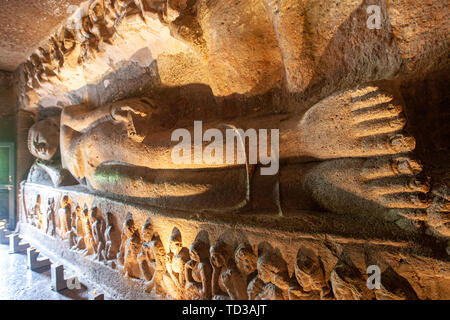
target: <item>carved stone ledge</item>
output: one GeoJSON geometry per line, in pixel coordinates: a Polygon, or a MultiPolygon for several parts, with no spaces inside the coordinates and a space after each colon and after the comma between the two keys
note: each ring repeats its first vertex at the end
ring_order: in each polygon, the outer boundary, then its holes
{"type": "MultiPolygon", "coordinates": [[[[360,276],[352,278],[361,298],[370,300],[375,293],[365,288],[366,268],[370,265],[378,265],[383,272],[405,280],[408,288],[396,288],[402,292],[412,292],[420,299],[450,297],[446,276],[450,271],[450,263],[445,255],[445,245],[412,233],[408,233],[399,228],[383,228],[383,233],[377,233],[369,226],[371,222],[355,220],[351,224],[353,232],[349,232],[342,226],[349,225],[346,217],[329,213],[307,212],[292,213],[284,217],[282,225],[278,216],[256,215],[240,215],[239,222],[234,214],[228,215],[188,214],[184,212],[164,212],[87,193],[83,189],[71,187],[55,188],[28,183],[24,183],[22,192],[21,215],[34,209],[36,196],[41,195],[41,204],[47,204],[49,199],[71,206],[73,212],[76,206],[85,208],[87,216],[96,218],[89,223],[95,233],[95,221],[105,221],[107,215],[113,231],[107,236],[117,252],[119,245],[129,253],[124,257],[118,254],[118,260],[104,261],[95,254],[95,248],[83,252],[71,249],[69,236],[58,236],[58,229],[54,236],[27,223],[24,216],[20,225],[20,231],[69,261],[118,298],[136,299],[149,298],[179,298],[176,293],[168,293],[164,281],[167,269],[164,261],[165,255],[171,256],[171,243],[178,241],[183,248],[195,250],[200,260],[187,261],[188,257],[183,258],[187,266],[197,268],[199,263],[210,266],[211,282],[215,281],[214,274],[221,274],[225,270],[237,270],[235,257],[245,243],[257,261],[256,281],[248,280],[248,292],[256,292],[255,297],[281,299],[305,297],[311,299],[315,295],[297,290],[295,281],[303,251],[319,262],[328,291],[317,296],[333,295],[331,291],[345,284],[347,272],[357,272],[360,276]],[[145,261],[155,270],[147,280],[140,276],[138,261],[145,261]],[[137,253],[141,248],[148,248],[149,258],[139,260],[137,253]],[[267,279],[266,268],[276,270],[276,280],[267,279]],[[137,238],[129,242],[130,236],[123,228],[126,224],[137,238]],[[211,268],[209,247],[215,256],[214,264],[222,267],[211,268]],[[416,245],[417,241],[424,243],[421,248],[416,245]],[[127,249],[132,242],[135,249],[127,249]],[[413,276],[420,275],[420,282],[413,276]]],[[[189,297],[213,298],[210,291],[204,291],[204,284],[193,282],[185,294],[189,297]]],[[[83,238],[87,244],[92,239],[101,239],[94,235],[83,238]]],[[[233,279],[218,277],[227,283],[233,279]]],[[[40,212],[46,212],[47,208],[41,205],[40,212]]],[[[59,212],[61,205],[57,205],[55,212],[59,212]]],[[[207,289],[213,284],[207,283],[207,289]]]]}

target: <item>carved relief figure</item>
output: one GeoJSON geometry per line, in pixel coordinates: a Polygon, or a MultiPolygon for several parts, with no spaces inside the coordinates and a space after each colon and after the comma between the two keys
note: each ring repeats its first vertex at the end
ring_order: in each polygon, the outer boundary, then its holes
{"type": "Polygon", "coordinates": [[[213,269],[212,280],[212,293],[213,299],[222,300],[226,299],[237,300],[243,300],[247,299],[247,292],[246,277],[240,273],[235,263],[231,247],[223,241],[219,239],[210,249],[210,258],[213,269]]]}
{"type": "Polygon", "coordinates": [[[95,257],[98,261],[102,261],[103,257],[102,253],[105,247],[104,230],[103,220],[101,219],[97,207],[91,209],[89,219],[92,230],[92,237],[91,241],[93,249],[94,249],[95,257]]]}
{"type": "Polygon", "coordinates": [[[286,264],[281,258],[274,254],[266,252],[259,256],[257,264],[258,278],[262,282],[256,282],[253,284],[256,288],[252,290],[256,293],[255,300],[288,300],[289,276],[286,264]]]}
{"type": "Polygon", "coordinates": [[[41,196],[38,194],[36,197],[36,201],[34,206],[29,210],[27,211],[28,221],[34,226],[40,228],[39,224],[41,213],[41,196]]]}
{"type": "Polygon", "coordinates": [[[331,287],[325,278],[323,267],[320,262],[319,257],[311,252],[307,252],[304,248],[299,249],[294,267],[294,275],[289,290],[289,300],[317,300],[332,299],[331,287]]]}
{"type": "Polygon", "coordinates": [[[169,294],[176,299],[184,299],[185,279],[185,272],[184,272],[186,263],[189,261],[189,250],[183,246],[181,232],[175,227],[169,240],[169,251],[166,256],[166,268],[167,272],[163,276],[164,284],[169,294]]]}
{"type": "Polygon", "coordinates": [[[113,238],[113,234],[115,230],[115,228],[113,224],[113,216],[111,212],[107,212],[105,216],[106,229],[104,234],[105,246],[103,251],[101,251],[102,257],[105,263],[111,265],[114,269],[115,265],[114,260],[116,259],[117,251],[118,247],[117,249],[115,242],[113,238]]]}
{"type": "Polygon", "coordinates": [[[369,299],[373,297],[373,293],[367,287],[366,281],[360,272],[356,268],[345,263],[340,260],[332,271],[330,276],[330,280],[334,297],[338,300],[354,300],[369,299]]]}
{"type": "Polygon", "coordinates": [[[50,234],[48,235],[54,236],[56,235],[56,231],[55,214],[56,206],[54,198],[49,198],[48,201],[47,211],[46,218],[46,229],[45,233],[50,234]]]}
{"type": "Polygon", "coordinates": [[[85,252],[84,250],[84,255],[91,255],[95,253],[95,246],[92,229],[90,215],[92,211],[91,209],[90,211],[86,205],[85,206],[82,213],[83,224],[84,230],[84,243],[86,247],[85,252]]]}
{"type": "Polygon", "coordinates": [[[78,237],[77,230],[77,210],[79,207],[80,206],[76,206],[76,209],[72,212],[71,213],[71,229],[66,233],[65,238],[68,239],[70,247],[73,249],[76,245],[78,240],[77,237],[78,237]]]}
{"type": "Polygon", "coordinates": [[[68,232],[72,229],[72,210],[68,195],[64,195],[61,201],[60,209],[58,211],[58,229],[57,227],[58,234],[61,239],[66,239],[66,236],[68,232]]]}
{"type": "Polygon", "coordinates": [[[163,276],[166,271],[165,262],[165,257],[166,255],[164,247],[160,238],[157,234],[153,234],[152,240],[149,244],[149,248],[153,257],[153,259],[149,264],[150,269],[153,270],[151,280],[146,283],[146,292],[149,293],[153,291],[159,295],[166,294],[163,285],[163,276]]]}
{"type": "Polygon", "coordinates": [[[262,287],[262,281],[258,278],[257,273],[257,257],[254,252],[251,246],[248,242],[243,242],[236,248],[234,256],[237,267],[244,277],[245,279],[245,284],[247,288],[247,299],[254,300],[256,296],[257,292],[259,292],[262,287]]]}
{"type": "Polygon", "coordinates": [[[76,242],[74,246],[71,248],[74,250],[85,250],[86,248],[85,239],[84,214],[80,206],[77,205],[75,211],[76,220],[75,221],[75,225],[76,239],[75,237],[76,242]]]}
{"type": "Polygon", "coordinates": [[[186,285],[185,289],[186,299],[195,300],[210,300],[212,297],[211,286],[212,270],[209,259],[209,249],[207,243],[206,243],[200,239],[196,239],[191,245],[189,250],[190,260],[186,263],[185,268],[186,285]]]}
{"type": "Polygon", "coordinates": [[[152,279],[154,271],[151,264],[155,259],[153,252],[151,248],[151,242],[153,238],[154,231],[150,219],[147,219],[142,228],[142,246],[141,251],[137,257],[139,265],[141,276],[145,281],[149,281],[152,279]]]}
{"type": "Polygon", "coordinates": [[[134,278],[139,278],[140,276],[139,267],[137,261],[137,257],[141,250],[142,245],[142,241],[138,230],[136,229],[132,215],[130,212],[127,216],[123,226],[121,245],[120,246],[118,256],[118,263],[123,275],[127,277],[134,278]]]}

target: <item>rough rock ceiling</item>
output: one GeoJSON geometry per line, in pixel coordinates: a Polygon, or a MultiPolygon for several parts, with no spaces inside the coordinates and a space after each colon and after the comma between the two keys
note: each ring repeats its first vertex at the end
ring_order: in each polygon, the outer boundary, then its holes
{"type": "Polygon", "coordinates": [[[18,67],[20,63],[24,62],[43,40],[65,19],[70,15],[72,5],[78,5],[84,0],[0,0],[0,70],[13,71],[18,67]]]}

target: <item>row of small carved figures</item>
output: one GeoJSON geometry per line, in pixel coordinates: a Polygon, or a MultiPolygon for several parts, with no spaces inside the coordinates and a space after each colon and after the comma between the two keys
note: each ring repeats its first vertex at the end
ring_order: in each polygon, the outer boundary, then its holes
{"type": "Polygon", "coordinates": [[[44,215],[41,210],[41,196],[37,195],[35,204],[30,210],[26,210],[26,221],[37,228],[42,230],[47,234],[54,237],[56,236],[63,240],[67,240],[70,244],[71,248],[76,250],[80,250],[86,255],[90,255],[95,254],[96,260],[111,260],[115,259],[115,255],[111,246],[112,242],[111,235],[112,227],[112,217],[111,213],[106,213],[106,226],[96,207],[90,209],[85,205],[83,210],[78,204],[73,212],[68,195],[63,196],[59,204],[56,203],[54,198],[48,197],[47,210],[44,215]]]}
{"type": "Polygon", "coordinates": [[[64,25],[54,34],[50,38],[46,45],[38,48],[30,57],[24,65],[24,72],[26,79],[26,84],[30,89],[39,88],[43,83],[53,79],[61,80],[58,74],[66,61],[74,59],[77,64],[82,64],[89,57],[95,57],[95,53],[100,50],[99,48],[101,43],[113,44],[113,38],[117,35],[117,27],[120,23],[128,14],[139,13],[140,17],[146,22],[145,11],[157,13],[161,22],[165,24],[170,20],[167,16],[168,8],[177,11],[185,8],[187,2],[180,0],[91,0],[86,15],[82,16],[79,21],[64,25]],[[176,2],[176,4],[171,5],[172,2],[176,2]],[[73,52],[76,56],[72,56],[73,52]]]}
{"type": "MultiPolygon", "coordinates": [[[[53,198],[48,199],[47,222],[46,232],[69,242],[72,249],[79,251],[85,255],[93,255],[96,260],[101,261],[113,268],[117,267],[125,277],[139,279],[145,283],[145,292],[176,299],[219,299],[258,300],[271,299],[275,300],[322,299],[399,299],[416,297],[414,292],[408,295],[400,294],[402,288],[394,293],[383,287],[375,292],[368,289],[366,281],[358,269],[342,261],[338,262],[327,279],[321,259],[308,248],[299,249],[294,267],[294,273],[290,278],[286,262],[272,247],[259,246],[257,256],[252,246],[247,240],[235,246],[219,238],[211,247],[204,233],[200,232],[189,248],[184,247],[180,230],[174,227],[169,242],[169,252],[166,251],[158,234],[154,229],[150,219],[146,220],[140,232],[136,226],[132,214],[128,213],[123,225],[120,246],[114,233],[118,230],[114,227],[112,213],[106,213],[104,222],[96,206],[90,209],[76,205],[73,212],[68,196],[63,196],[57,218],[55,215],[55,202],[53,198]]],[[[28,215],[33,224],[32,216],[40,211],[40,196],[38,196],[36,205],[28,215]]]]}

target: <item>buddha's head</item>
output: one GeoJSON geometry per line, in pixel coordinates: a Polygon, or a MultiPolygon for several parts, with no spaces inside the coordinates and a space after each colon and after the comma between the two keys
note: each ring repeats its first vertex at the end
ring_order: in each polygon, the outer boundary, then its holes
{"type": "Polygon", "coordinates": [[[55,118],[46,118],[48,119],[41,120],[37,122],[29,129],[28,138],[28,147],[31,154],[35,157],[39,159],[45,160],[49,160],[53,158],[57,152],[59,146],[60,132],[59,124],[55,118]]]}

